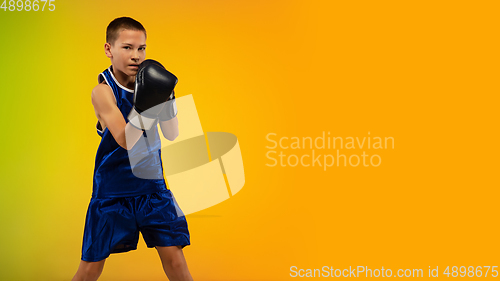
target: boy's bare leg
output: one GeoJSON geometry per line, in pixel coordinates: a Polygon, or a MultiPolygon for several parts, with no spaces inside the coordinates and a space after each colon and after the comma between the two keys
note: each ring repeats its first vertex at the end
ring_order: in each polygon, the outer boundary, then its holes
{"type": "Polygon", "coordinates": [[[181,246],[174,246],[162,247],[156,246],[159,255],[165,272],[167,276],[170,281],[194,281],[190,274],[187,265],[181,246]]]}
{"type": "Polygon", "coordinates": [[[81,260],[79,267],[76,274],[75,275],[72,280],[73,281],[94,281],[98,279],[101,274],[103,270],[104,264],[106,259],[96,262],[89,262],[81,260]]]}

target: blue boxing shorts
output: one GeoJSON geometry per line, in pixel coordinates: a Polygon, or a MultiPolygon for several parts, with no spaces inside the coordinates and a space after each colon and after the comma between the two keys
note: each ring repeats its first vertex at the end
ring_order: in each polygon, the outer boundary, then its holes
{"type": "Polygon", "coordinates": [[[103,260],[111,254],[136,250],[140,232],[141,232],[148,248],[159,246],[179,246],[183,248],[190,244],[190,236],[186,219],[179,207],[171,191],[167,190],[139,196],[112,198],[92,198],[89,204],[86,217],[82,249],[82,260],[92,262],[103,260]]]}

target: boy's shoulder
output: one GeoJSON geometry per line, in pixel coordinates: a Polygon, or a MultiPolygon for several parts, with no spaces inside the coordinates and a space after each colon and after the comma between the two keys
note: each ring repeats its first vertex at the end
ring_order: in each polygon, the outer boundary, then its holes
{"type": "Polygon", "coordinates": [[[93,95],[102,93],[111,92],[112,92],[112,90],[110,86],[105,83],[107,82],[103,81],[102,81],[93,88],[92,93],[93,95]]]}
{"type": "Polygon", "coordinates": [[[96,102],[108,100],[109,102],[110,98],[112,101],[115,100],[114,97],[111,87],[104,82],[106,81],[103,81],[97,85],[93,88],[91,96],[93,101],[96,102]]]}

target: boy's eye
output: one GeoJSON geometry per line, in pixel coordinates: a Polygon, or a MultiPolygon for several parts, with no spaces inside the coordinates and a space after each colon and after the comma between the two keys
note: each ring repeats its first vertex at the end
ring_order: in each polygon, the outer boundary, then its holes
{"type": "Polygon", "coordinates": [[[129,46],[125,46],[124,49],[129,49],[130,47],[129,46]]]}

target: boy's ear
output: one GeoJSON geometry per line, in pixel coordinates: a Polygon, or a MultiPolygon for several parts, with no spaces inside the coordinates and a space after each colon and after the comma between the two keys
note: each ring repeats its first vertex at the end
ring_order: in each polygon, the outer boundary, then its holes
{"type": "Polygon", "coordinates": [[[109,58],[112,58],[113,57],[110,50],[111,49],[111,45],[109,43],[105,43],[104,47],[106,56],[109,58]]]}

